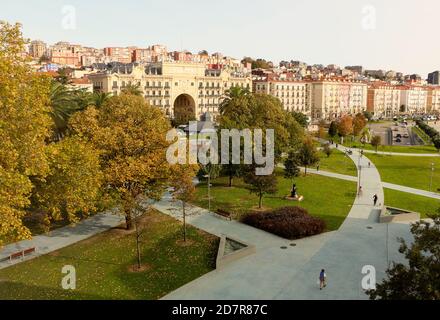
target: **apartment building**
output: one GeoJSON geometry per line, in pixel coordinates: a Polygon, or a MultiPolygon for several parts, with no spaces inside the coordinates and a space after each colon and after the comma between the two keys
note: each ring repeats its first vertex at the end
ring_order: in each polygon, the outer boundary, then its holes
{"type": "Polygon", "coordinates": [[[312,117],[312,119],[324,119],[329,120],[337,118],[347,114],[352,115],[365,111],[367,107],[367,97],[368,89],[367,84],[357,81],[350,81],[342,79],[327,79],[325,80],[314,81],[310,83],[310,106],[312,117]]]}
{"type": "Polygon", "coordinates": [[[117,67],[100,73],[89,75],[89,79],[93,83],[94,91],[108,92],[118,96],[127,85],[134,85],[139,87],[147,101],[152,105],[162,108],[167,115],[171,117],[183,108],[190,108],[197,119],[207,112],[211,113],[214,117],[218,114],[218,108],[228,89],[235,85],[251,89],[252,79],[243,74],[232,73],[225,69],[210,70],[202,63],[175,61],[168,61],[144,65],[138,64],[117,67]]]}
{"type": "Polygon", "coordinates": [[[401,90],[397,87],[390,84],[386,82],[374,82],[368,86],[367,110],[374,114],[377,117],[383,117],[388,118],[393,117],[400,112],[401,102],[401,90]]]}
{"type": "Polygon", "coordinates": [[[49,48],[49,53],[51,62],[55,64],[72,67],[77,67],[81,66],[80,56],[81,56],[82,47],[79,45],[74,45],[67,42],[59,42],[49,48]]]}
{"type": "Polygon", "coordinates": [[[402,109],[404,112],[417,115],[418,114],[425,114],[427,110],[428,104],[428,90],[426,87],[413,85],[405,85],[397,87],[401,90],[401,101],[402,109]]]}
{"type": "Polygon", "coordinates": [[[440,113],[440,87],[438,86],[434,86],[432,87],[428,87],[428,90],[427,95],[428,93],[427,102],[427,112],[430,113],[440,113]]]}
{"type": "Polygon", "coordinates": [[[285,110],[290,111],[300,112],[310,117],[311,117],[310,103],[308,102],[310,93],[309,90],[309,84],[304,81],[298,81],[285,79],[273,78],[272,79],[266,78],[267,79],[253,80],[253,91],[256,93],[262,93],[271,95],[279,99],[283,105],[285,110]]]}
{"type": "Polygon", "coordinates": [[[42,57],[47,55],[47,46],[45,42],[38,40],[34,40],[36,41],[32,41],[29,45],[29,54],[32,58],[39,59],[42,57]]]}
{"type": "Polygon", "coordinates": [[[107,47],[105,48],[104,49],[104,54],[109,62],[118,62],[127,64],[132,62],[132,60],[133,52],[138,48],[132,47],[107,47]]]}

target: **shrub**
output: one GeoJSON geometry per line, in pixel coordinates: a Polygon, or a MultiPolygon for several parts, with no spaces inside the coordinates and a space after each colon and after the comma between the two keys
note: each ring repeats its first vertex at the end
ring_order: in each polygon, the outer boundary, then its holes
{"type": "Polygon", "coordinates": [[[326,229],[326,224],[322,219],[310,216],[305,208],[297,207],[283,207],[267,212],[254,212],[247,215],[243,218],[243,223],[277,235],[290,240],[298,239],[322,233],[326,229]]]}

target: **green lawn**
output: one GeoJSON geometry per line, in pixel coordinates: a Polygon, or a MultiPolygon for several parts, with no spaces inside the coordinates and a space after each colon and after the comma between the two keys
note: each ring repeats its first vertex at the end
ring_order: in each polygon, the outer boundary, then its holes
{"type": "Polygon", "coordinates": [[[129,234],[123,229],[114,229],[47,255],[4,269],[0,271],[0,299],[157,299],[208,272],[213,270],[218,246],[218,238],[191,227],[188,228],[189,241],[184,245],[181,223],[167,216],[152,211],[144,219],[142,223],[145,228],[142,249],[143,262],[146,270],[142,272],[132,272],[128,270],[136,263],[135,243],[134,234],[129,234]],[[66,291],[61,288],[61,282],[63,275],[61,270],[64,265],[71,265],[76,268],[77,276],[77,289],[73,291],[66,291]]]}
{"type": "Polygon", "coordinates": [[[322,152],[320,152],[320,170],[332,172],[347,175],[353,176],[357,176],[357,170],[356,166],[351,159],[342,152],[338,150],[334,149],[330,157],[328,157],[322,152]]]}
{"type": "Polygon", "coordinates": [[[382,181],[429,191],[431,178],[431,164],[434,163],[433,186],[432,191],[435,191],[440,188],[440,157],[419,157],[395,156],[372,154],[368,154],[367,156],[377,167],[381,175],[382,181]]]}
{"type": "Polygon", "coordinates": [[[385,202],[387,206],[394,207],[402,209],[410,210],[421,214],[421,218],[427,218],[427,214],[433,214],[438,213],[440,206],[440,201],[435,199],[406,193],[384,188],[385,198],[385,202]]]}
{"type": "MultiPolygon", "coordinates": [[[[350,210],[355,198],[356,188],[356,182],[346,181],[310,174],[306,177],[303,176],[295,179],[299,194],[304,196],[305,200],[300,203],[288,201],[283,198],[289,194],[292,186],[292,181],[279,176],[278,186],[279,192],[275,195],[267,195],[263,200],[263,206],[266,208],[275,208],[285,206],[292,206],[299,205],[307,209],[311,215],[319,217],[326,221],[328,230],[337,230],[343,222],[350,210]]],[[[211,206],[212,210],[223,209],[233,213],[235,218],[238,219],[243,215],[254,209],[258,206],[258,199],[256,195],[250,193],[245,184],[239,179],[235,179],[233,188],[228,188],[228,179],[223,177],[212,181],[211,196],[212,197],[211,206]]],[[[207,186],[205,182],[198,186],[195,204],[208,209],[207,190],[207,186]]]]}
{"type": "MultiPolygon", "coordinates": [[[[435,147],[427,145],[420,145],[418,146],[379,146],[377,151],[385,152],[406,153],[423,154],[427,154],[438,153],[438,151],[435,147]]],[[[362,148],[366,150],[370,150],[375,151],[375,148],[369,144],[362,145],[361,143],[357,142],[348,142],[343,145],[352,148],[362,148]]]]}

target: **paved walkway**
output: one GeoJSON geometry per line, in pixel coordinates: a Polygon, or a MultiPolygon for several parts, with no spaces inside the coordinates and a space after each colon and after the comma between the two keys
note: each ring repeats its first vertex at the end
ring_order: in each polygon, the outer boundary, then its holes
{"type": "Polygon", "coordinates": [[[440,157],[440,153],[431,153],[427,154],[417,153],[406,153],[390,152],[378,151],[377,153],[373,150],[364,150],[364,153],[375,154],[383,155],[398,156],[418,157],[440,157]]]}
{"type": "MultiPolygon", "coordinates": [[[[368,160],[365,156],[360,160],[363,170],[362,177],[363,195],[356,198],[353,206],[346,220],[338,231],[296,241],[296,247],[289,246],[294,241],[288,241],[234,221],[226,221],[200,208],[192,208],[188,222],[201,229],[219,235],[223,233],[257,246],[256,254],[244,258],[229,265],[220,271],[213,271],[167,295],[164,299],[364,299],[368,298],[361,287],[361,281],[364,275],[360,272],[364,266],[371,265],[376,268],[378,281],[383,278],[390,261],[402,261],[403,257],[398,252],[399,243],[396,238],[412,239],[408,224],[378,224],[379,207],[374,207],[372,201],[373,194],[378,194],[380,205],[384,200],[383,189],[379,173],[375,167],[368,168],[368,160]],[[317,282],[319,272],[322,268],[326,269],[329,281],[326,289],[320,292],[317,282]],[[288,245],[287,250],[280,249],[284,245],[288,245]]],[[[156,206],[159,211],[179,217],[179,210],[168,196],[156,206]]],[[[358,155],[356,151],[351,157],[354,162],[358,163],[358,155]]]]}
{"type": "MultiPolygon", "coordinates": [[[[35,247],[37,252],[25,258],[27,260],[55,251],[73,244],[120,225],[125,220],[122,216],[112,213],[101,213],[80,222],[73,226],[69,226],[57,229],[47,234],[35,236],[32,240],[26,240],[4,246],[0,251],[0,261],[7,257],[12,253],[34,247],[35,247]]],[[[11,262],[7,261],[0,262],[0,270],[23,261],[22,259],[16,259],[11,262]]]]}

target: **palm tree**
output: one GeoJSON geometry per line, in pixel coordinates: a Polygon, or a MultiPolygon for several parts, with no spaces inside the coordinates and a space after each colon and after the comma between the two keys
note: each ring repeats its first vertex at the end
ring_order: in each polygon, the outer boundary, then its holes
{"type": "Polygon", "coordinates": [[[131,95],[142,96],[142,91],[139,84],[133,85],[134,84],[129,84],[123,89],[122,90],[122,94],[127,94],[131,95]]]}
{"type": "Polygon", "coordinates": [[[49,114],[54,123],[54,127],[55,135],[54,139],[58,141],[62,139],[67,129],[68,120],[73,113],[85,109],[90,103],[90,94],[84,90],[71,90],[61,83],[57,81],[52,81],[50,92],[50,109],[49,114]]]}
{"type": "Polygon", "coordinates": [[[232,86],[230,89],[226,90],[226,94],[221,103],[220,104],[219,109],[220,113],[222,113],[232,100],[241,98],[246,96],[250,94],[250,89],[239,86],[232,86]]]}
{"type": "Polygon", "coordinates": [[[91,98],[91,100],[92,104],[96,107],[99,108],[106,102],[109,100],[112,95],[111,93],[98,92],[94,92],[91,98]]]}

